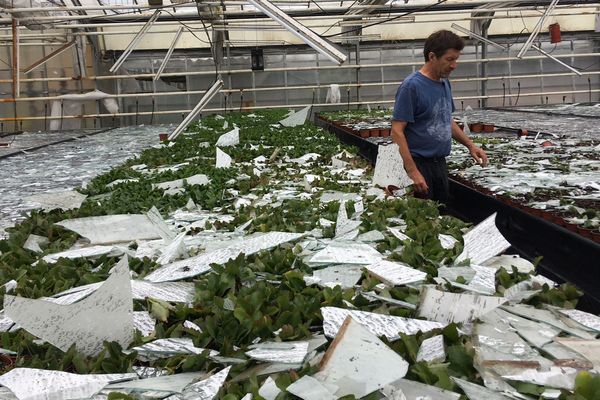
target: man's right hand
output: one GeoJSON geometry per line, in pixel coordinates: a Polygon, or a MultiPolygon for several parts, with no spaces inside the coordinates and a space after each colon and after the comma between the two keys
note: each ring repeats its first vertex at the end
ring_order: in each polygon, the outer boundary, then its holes
{"type": "Polygon", "coordinates": [[[413,182],[413,188],[416,193],[425,194],[427,194],[429,190],[428,186],[423,176],[418,169],[413,170],[415,171],[407,172],[407,173],[409,177],[413,182]]]}

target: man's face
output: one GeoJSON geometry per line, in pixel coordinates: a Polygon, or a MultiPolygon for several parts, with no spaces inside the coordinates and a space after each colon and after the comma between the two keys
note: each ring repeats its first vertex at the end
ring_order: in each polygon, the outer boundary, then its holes
{"type": "Polygon", "coordinates": [[[455,49],[448,49],[440,58],[436,57],[434,53],[430,53],[430,60],[434,69],[438,74],[440,78],[448,78],[451,72],[457,67],[458,59],[460,56],[460,51],[455,49]]]}

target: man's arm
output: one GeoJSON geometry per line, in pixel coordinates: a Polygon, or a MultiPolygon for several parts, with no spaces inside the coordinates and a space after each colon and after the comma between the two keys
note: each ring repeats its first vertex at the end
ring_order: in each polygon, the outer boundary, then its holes
{"type": "Polygon", "coordinates": [[[410,153],[404,132],[407,122],[403,121],[397,121],[393,120],[392,123],[391,136],[394,143],[398,144],[400,154],[403,160],[404,167],[408,175],[413,182],[414,191],[418,193],[427,193],[429,189],[424,178],[418,169],[410,153]]]}
{"type": "Polygon", "coordinates": [[[471,155],[476,162],[483,167],[487,166],[488,162],[487,155],[484,150],[474,144],[472,140],[467,136],[454,120],[452,120],[452,137],[460,143],[464,145],[469,151],[471,155]]]}

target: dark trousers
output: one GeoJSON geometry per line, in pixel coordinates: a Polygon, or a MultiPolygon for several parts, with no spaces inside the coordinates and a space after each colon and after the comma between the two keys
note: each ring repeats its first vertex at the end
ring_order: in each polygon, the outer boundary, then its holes
{"type": "Polygon", "coordinates": [[[429,189],[428,193],[423,195],[417,194],[418,197],[434,200],[439,202],[446,203],[449,199],[449,187],[447,166],[445,157],[427,158],[415,157],[413,156],[414,161],[420,173],[421,173],[425,180],[429,189]]]}

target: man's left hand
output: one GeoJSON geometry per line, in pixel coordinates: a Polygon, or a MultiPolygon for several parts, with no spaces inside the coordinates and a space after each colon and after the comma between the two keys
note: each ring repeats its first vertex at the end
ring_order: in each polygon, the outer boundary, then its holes
{"type": "Polygon", "coordinates": [[[469,148],[470,153],[473,158],[477,163],[483,167],[487,166],[488,164],[488,160],[486,152],[481,148],[477,146],[473,145],[473,146],[469,148]]]}

